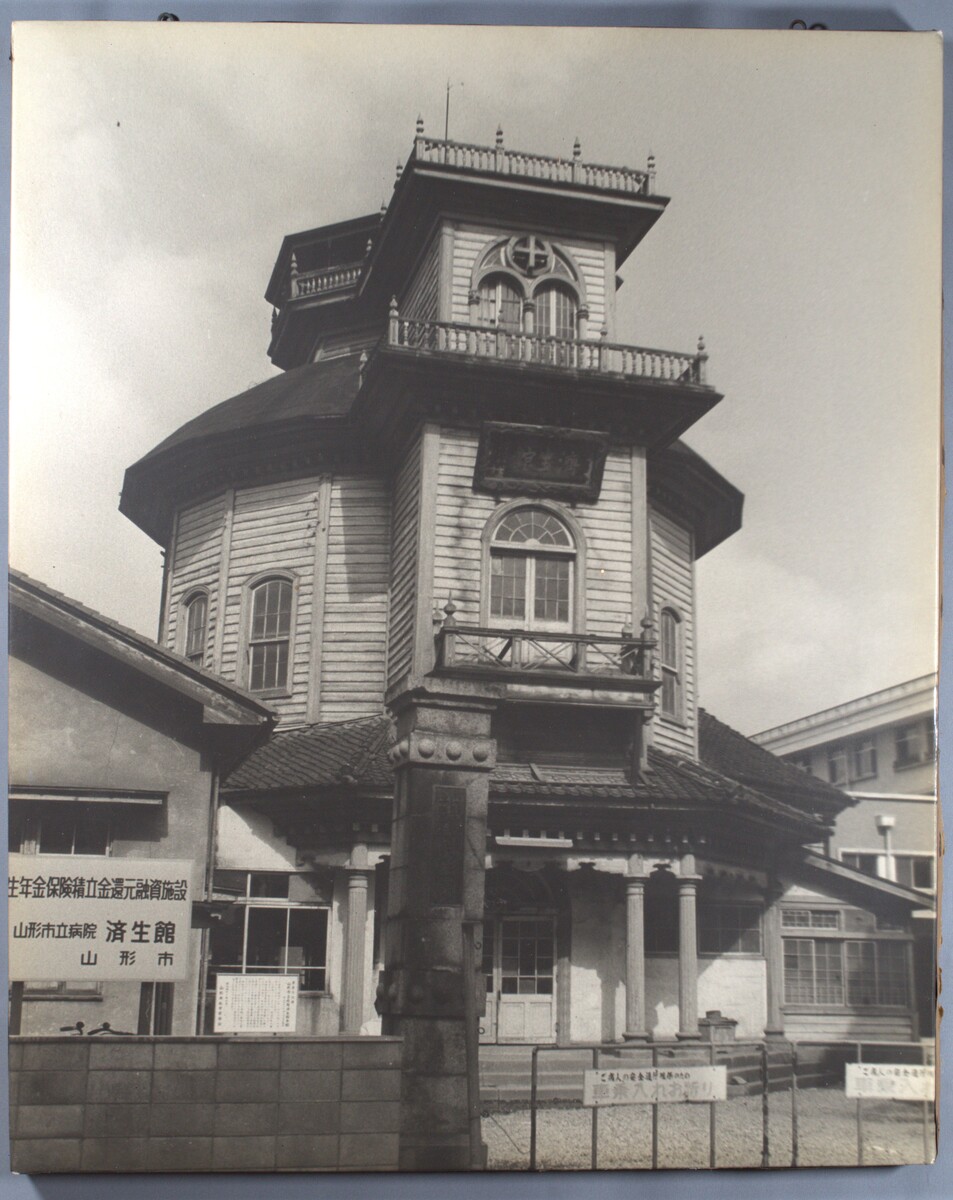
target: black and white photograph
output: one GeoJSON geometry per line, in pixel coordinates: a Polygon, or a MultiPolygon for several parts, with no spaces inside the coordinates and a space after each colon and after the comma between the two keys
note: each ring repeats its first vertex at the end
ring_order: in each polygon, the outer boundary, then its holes
{"type": "Polygon", "coordinates": [[[935,1160],[938,829],[936,712],[940,569],[942,39],[939,34],[464,26],[149,23],[20,22],[14,26],[10,358],[9,1056],[11,1165],[14,1173],[239,1172],[493,1172],[906,1166],[935,1160]]]}

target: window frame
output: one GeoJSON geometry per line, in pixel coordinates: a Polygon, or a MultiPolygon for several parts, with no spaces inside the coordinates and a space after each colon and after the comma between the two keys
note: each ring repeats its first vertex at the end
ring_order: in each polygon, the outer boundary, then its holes
{"type": "Polygon", "coordinates": [[[495,510],[484,527],[482,538],[481,603],[481,623],[484,628],[513,629],[534,633],[582,633],[585,629],[585,538],[579,524],[560,506],[548,501],[524,498],[506,503],[495,510]],[[569,617],[566,623],[535,618],[535,561],[526,574],[526,614],[523,618],[495,616],[491,612],[493,558],[511,556],[527,560],[560,558],[570,561],[569,600],[569,617]],[[555,518],[566,529],[571,545],[565,548],[542,546],[535,543],[497,543],[494,538],[500,526],[507,517],[520,510],[537,510],[555,518]]]}
{"type": "Polygon", "coordinates": [[[934,762],[936,754],[936,746],[934,718],[929,718],[905,722],[894,729],[894,761],[893,765],[895,770],[904,770],[934,762]],[[906,745],[913,743],[917,746],[917,755],[901,754],[901,741],[906,745]]]}
{"type": "Polygon", "coordinates": [[[705,897],[699,907],[697,926],[697,951],[700,956],[742,958],[764,958],[763,908],[754,900],[733,900],[705,897]],[[757,934],[757,949],[732,949],[728,936],[737,928],[723,922],[720,917],[730,911],[749,913],[749,922],[744,928],[737,926],[741,936],[753,932],[757,934]],[[705,944],[708,933],[715,933],[714,943],[705,944]],[[712,920],[717,915],[718,919],[712,920]]]}
{"type": "Polygon", "coordinates": [[[478,298],[477,323],[482,327],[494,330],[504,334],[521,334],[524,330],[524,315],[527,297],[522,281],[518,276],[503,268],[495,268],[482,277],[477,284],[476,291],[478,298]],[[518,307],[518,317],[515,325],[501,323],[499,316],[502,307],[500,289],[503,284],[509,286],[515,294],[518,307]],[[491,287],[496,291],[492,305],[495,314],[492,320],[485,310],[490,309],[489,291],[491,287]]]}
{"type": "Polygon", "coordinates": [[[297,622],[298,589],[299,579],[296,573],[287,569],[278,569],[260,573],[246,581],[243,590],[243,598],[239,660],[241,664],[241,684],[255,696],[263,698],[287,698],[293,694],[293,684],[297,622]],[[287,638],[271,638],[257,639],[252,637],[256,593],[268,584],[275,581],[286,583],[291,589],[289,616],[289,626],[287,638]],[[253,646],[274,643],[287,640],[287,674],[283,685],[266,688],[252,688],[252,662],[253,646]]]}
{"type": "Polygon", "coordinates": [[[209,591],[206,587],[191,588],[179,601],[178,653],[199,668],[205,667],[209,644],[210,622],[211,607],[209,591]],[[195,604],[203,600],[205,607],[201,652],[189,654],[192,612],[195,604]]]}
{"type": "Polygon", "coordinates": [[[684,619],[678,607],[669,603],[662,603],[659,612],[659,634],[657,655],[662,682],[658,695],[660,716],[665,720],[680,725],[686,725],[684,674],[684,619]],[[667,662],[665,656],[665,626],[666,618],[670,618],[673,624],[673,638],[674,662],[667,662]],[[666,681],[670,681],[674,696],[674,705],[672,709],[666,707],[666,681]]]}
{"type": "Polygon", "coordinates": [[[877,739],[873,734],[857,737],[848,744],[848,763],[849,779],[851,783],[876,778],[878,774],[878,764],[877,739]],[[865,767],[860,764],[865,753],[870,756],[870,765],[865,767]]]}
{"type": "Polygon", "coordinates": [[[210,941],[205,967],[208,991],[216,991],[216,974],[230,974],[276,976],[299,975],[298,996],[321,997],[330,996],[332,902],[328,900],[302,900],[290,898],[291,880],[301,872],[261,871],[241,871],[245,878],[245,889],[243,894],[236,896],[232,904],[241,912],[236,918],[241,920],[241,938],[240,963],[217,963],[213,961],[212,946],[210,941]],[[281,912],[285,914],[283,963],[273,967],[247,967],[250,914],[254,911],[281,912]],[[288,956],[292,912],[322,911],[325,917],[324,928],[323,963],[319,966],[288,966],[288,956]],[[288,894],[281,896],[252,895],[252,877],[272,876],[285,879],[288,894]],[[323,972],[323,987],[306,989],[303,985],[308,972],[323,972]]]}

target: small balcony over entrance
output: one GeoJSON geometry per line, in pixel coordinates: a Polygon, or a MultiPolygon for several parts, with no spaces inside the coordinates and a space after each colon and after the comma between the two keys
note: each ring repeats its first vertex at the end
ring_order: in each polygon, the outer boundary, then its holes
{"type": "Polygon", "coordinates": [[[483,680],[506,686],[506,699],[534,701],[556,700],[570,702],[651,706],[653,693],[661,686],[655,671],[656,640],[651,634],[651,623],[645,622],[640,637],[625,628],[619,637],[590,634],[541,632],[457,624],[451,613],[436,635],[436,673],[483,680]]]}

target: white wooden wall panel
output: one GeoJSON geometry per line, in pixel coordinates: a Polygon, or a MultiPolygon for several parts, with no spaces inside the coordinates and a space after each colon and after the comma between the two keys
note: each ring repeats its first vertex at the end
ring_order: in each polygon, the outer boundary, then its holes
{"type": "Polygon", "coordinates": [[[320,675],[320,720],[341,721],[382,712],[383,704],[391,546],[389,497],[384,479],[343,475],[332,480],[330,520],[325,586],[325,612],[320,675]]]}
{"type": "Polygon", "coordinates": [[[387,681],[389,686],[410,670],[413,653],[413,641],[416,613],[415,581],[417,564],[420,487],[420,446],[418,442],[409,448],[394,483],[393,528],[391,550],[391,595],[387,681]]]}
{"type": "Polygon", "coordinates": [[[431,244],[425,252],[417,272],[399,303],[401,315],[422,320],[435,321],[437,316],[439,250],[439,235],[435,234],[431,244]]]}
{"type": "Polygon", "coordinates": [[[688,530],[660,513],[652,511],[650,519],[652,594],[655,630],[658,634],[661,609],[673,607],[682,618],[682,626],[684,722],[680,723],[664,718],[659,711],[653,723],[653,741],[661,748],[694,756],[696,752],[696,697],[694,627],[694,573],[692,535],[688,530]]]}
{"type": "MultiPolygon", "coordinates": [[[[173,551],[174,559],[170,576],[169,617],[165,641],[170,649],[180,650],[179,637],[182,602],[195,587],[207,588],[209,598],[207,647],[213,646],[215,628],[219,618],[218,577],[218,565],[222,548],[222,536],[225,514],[225,493],[183,510],[179,514],[178,531],[173,551]]],[[[206,663],[210,662],[207,648],[206,663]]]]}

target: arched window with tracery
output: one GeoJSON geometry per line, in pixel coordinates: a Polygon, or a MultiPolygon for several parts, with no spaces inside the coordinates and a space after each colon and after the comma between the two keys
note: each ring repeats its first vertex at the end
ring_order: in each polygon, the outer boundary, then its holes
{"type": "Polygon", "coordinates": [[[491,624],[543,631],[567,631],[572,630],[577,549],[568,527],[553,513],[544,508],[527,506],[510,510],[499,520],[492,533],[489,551],[489,616],[491,624]]]}
{"type": "Polygon", "coordinates": [[[572,340],[576,337],[578,304],[576,296],[568,287],[558,284],[545,284],[536,293],[535,329],[538,336],[555,338],[563,340],[572,340]]]}
{"type": "Polygon", "coordinates": [[[522,327],[522,316],[523,296],[515,281],[503,274],[498,273],[488,277],[481,282],[479,288],[479,316],[481,324],[509,331],[518,332],[522,327]]]}
{"type": "Polygon", "coordinates": [[[661,710],[663,715],[679,720],[683,719],[682,638],[682,622],[677,612],[671,608],[663,608],[660,617],[659,659],[662,677],[661,700],[661,710]]]}

